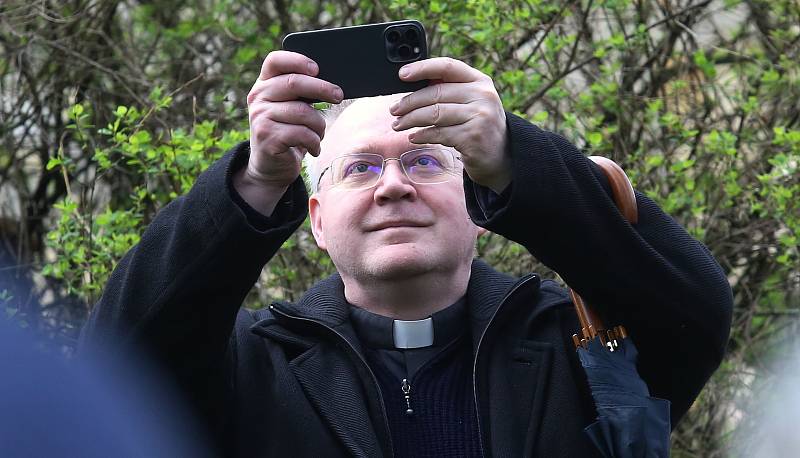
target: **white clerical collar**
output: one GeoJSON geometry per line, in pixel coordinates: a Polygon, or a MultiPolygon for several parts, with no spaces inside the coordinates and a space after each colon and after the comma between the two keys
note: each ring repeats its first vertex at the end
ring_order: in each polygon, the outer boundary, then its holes
{"type": "Polygon", "coordinates": [[[400,320],[393,320],[393,335],[395,348],[402,349],[410,349],[428,347],[433,345],[434,339],[434,329],[432,316],[422,320],[414,320],[410,321],[400,320]]]}

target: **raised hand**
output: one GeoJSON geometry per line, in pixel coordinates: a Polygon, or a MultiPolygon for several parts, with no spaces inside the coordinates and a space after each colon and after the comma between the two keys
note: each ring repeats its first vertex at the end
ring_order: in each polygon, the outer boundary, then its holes
{"type": "Polygon", "coordinates": [[[313,60],[300,54],[286,51],[272,51],[264,60],[259,77],[247,97],[250,128],[250,154],[248,166],[234,176],[234,186],[247,202],[262,213],[271,214],[277,202],[289,186],[299,175],[303,156],[307,152],[315,156],[320,153],[320,142],[324,135],[325,121],[319,112],[301,98],[313,99],[336,103],[342,102],[343,92],[338,86],[315,77],[320,70],[313,60]]]}
{"type": "Polygon", "coordinates": [[[500,98],[490,77],[463,62],[451,58],[441,57],[414,62],[401,68],[398,75],[405,81],[432,80],[434,84],[407,95],[390,108],[391,114],[398,117],[392,128],[399,131],[419,126],[423,128],[409,134],[410,142],[420,144],[440,144],[453,147],[460,152],[467,172],[472,180],[501,193],[511,181],[511,158],[507,150],[507,137],[506,118],[500,98]]]}

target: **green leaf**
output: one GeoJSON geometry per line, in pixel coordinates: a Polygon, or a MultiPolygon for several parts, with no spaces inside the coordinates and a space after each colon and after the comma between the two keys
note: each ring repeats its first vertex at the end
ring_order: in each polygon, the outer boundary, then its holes
{"type": "Polygon", "coordinates": [[[55,157],[51,157],[48,161],[46,165],[46,168],[48,171],[62,164],[62,160],[59,158],[55,157]]]}
{"type": "Polygon", "coordinates": [[[704,51],[702,50],[697,50],[693,55],[693,59],[696,65],[702,70],[706,77],[710,78],[714,78],[716,75],[716,69],[713,63],[709,61],[704,51]]]}
{"type": "Polygon", "coordinates": [[[774,83],[780,80],[780,75],[777,71],[773,69],[769,69],[762,75],[761,80],[764,83],[774,83]]]}
{"type": "Polygon", "coordinates": [[[599,132],[592,132],[587,135],[587,139],[591,145],[591,146],[596,148],[597,147],[601,145],[603,141],[603,135],[599,132]]]}

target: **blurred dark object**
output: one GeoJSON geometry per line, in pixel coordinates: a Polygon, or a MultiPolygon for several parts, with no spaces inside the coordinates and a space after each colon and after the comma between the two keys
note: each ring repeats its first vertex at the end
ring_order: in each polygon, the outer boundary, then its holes
{"type": "MultiPolygon", "coordinates": [[[[146,366],[126,357],[124,364],[107,357],[96,357],[67,361],[43,349],[38,338],[19,327],[19,323],[0,317],[0,457],[37,457],[60,456],[101,457],[196,457],[210,456],[203,445],[204,441],[174,398],[146,366]]],[[[0,281],[9,285],[9,275],[0,272],[0,281]]]]}

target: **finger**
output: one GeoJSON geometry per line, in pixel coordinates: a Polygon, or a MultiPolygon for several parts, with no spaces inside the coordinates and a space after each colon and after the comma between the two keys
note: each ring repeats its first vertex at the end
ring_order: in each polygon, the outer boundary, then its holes
{"type": "Polygon", "coordinates": [[[390,114],[397,116],[402,116],[411,111],[421,107],[438,103],[466,103],[475,98],[472,94],[475,88],[472,84],[458,83],[442,83],[423,88],[403,97],[390,107],[390,114]]]}
{"type": "Polygon", "coordinates": [[[277,50],[269,53],[266,57],[262,64],[259,80],[266,80],[275,76],[288,73],[298,73],[312,76],[316,76],[319,71],[318,65],[311,59],[301,54],[289,51],[277,50]]]}
{"type": "Polygon", "coordinates": [[[263,144],[266,146],[265,150],[275,155],[282,154],[292,147],[305,148],[311,155],[318,156],[320,151],[320,138],[318,134],[304,125],[287,124],[273,121],[269,119],[264,119],[264,122],[251,123],[251,133],[257,144],[263,144]]]}
{"type": "Polygon", "coordinates": [[[427,79],[437,79],[447,82],[469,82],[476,81],[483,78],[487,78],[487,76],[463,62],[449,57],[440,57],[422,60],[405,65],[399,71],[400,78],[405,81],[417,81],[427,79]]]}
{"type": "Polygon", "coordinates": [[[336,85],[318,78],[298,73],[290,73],[276,76],[265,81],[258,81],[253,87],[248,97],[248,102],[252,103],[259,100],[274,102],[296,100],[303,98],[335,103],[340,103],[344,95],[341,89],[336,85]]]}
{"type": "Polygon", "coordinates": [[[438,144],[457,148],[455,138],[462,126],[446,126],[444,127],[434,126],[421,129],[410,133],[408,137],[409,141],[414,144],[438,144]]]}
{"type": "Polygon", "coordinates": [[[461,124],[466,122],[471,118],[470,111],[465,104],[437,103],[435,104],[426,106],[414,110],[397,119],[392,126],[395,131],[400,131],[414,127],[439,126],[443,127],[461,124]]]}
{"type": "Polygon", "coordinates": [[[259,116],[263,113],[270,119],[276,122],[287,124],[303,125],[309,128],[318,135],[320,139],[324,137],[326,124],[324,119],[320,112],[305,102],[297,101],[290,101],[286,102],[281,102],[264,104],[264,108],[259,108],[253,111],[250,115],[259,116]]]}

